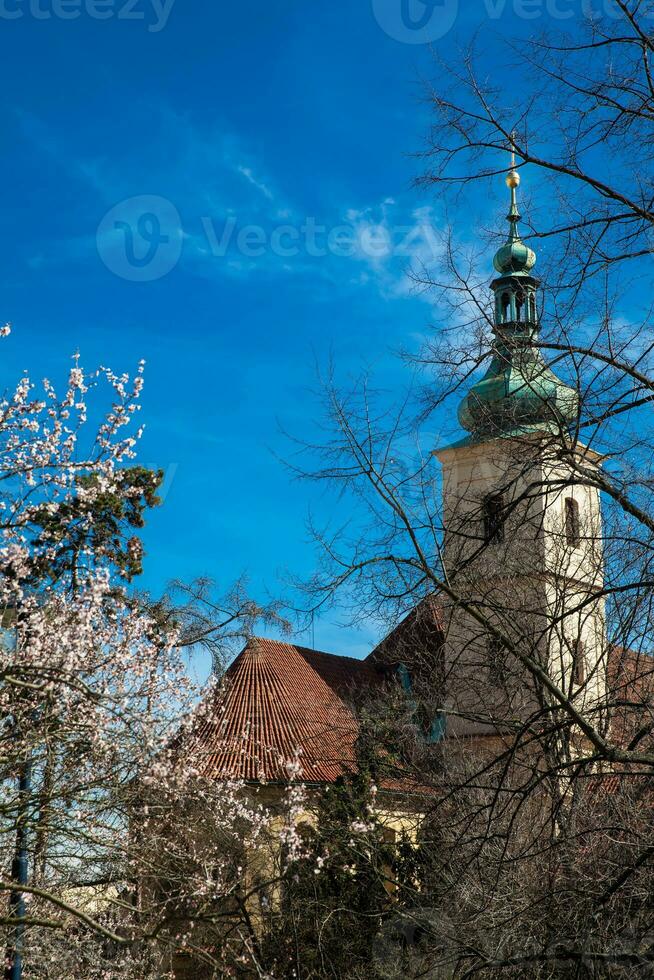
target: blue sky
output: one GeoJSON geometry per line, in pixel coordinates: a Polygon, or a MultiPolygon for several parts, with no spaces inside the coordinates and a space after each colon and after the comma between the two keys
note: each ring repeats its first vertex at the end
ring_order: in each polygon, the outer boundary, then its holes
{"type": "MultiPolygon", "coordinates": [[[[156,591],[173,578],[208,574],[224,585],[246,570],[258,592],[277,592],[283,571],[309,573],[315,558],[304,527],[309,507],[327,512],[330,506],[311,485],[292,482],[275,455],[289,452],[279,425],[301,436],[316,406],[307,391],[315,383],[315,365],[332,357],[342,376],[371,366],[386,385],[399,389],[409,380],[393,351],[416,344],[434,319],[428,296],[413,293],[405,272],[414,260],[426,258],[445,219],[440,202],[410,188],[421,164],[410,155],[421,148],[430,119],[421,83],[435,72],[430,49],[402,26],[400,0],[333,0],[329,3],[177,0],[167,12],[151,0],[4,0],[0,5],[0,43],[4,82],[0,168],[2,240],[2,319],[13,322],[13,336],[2,345],[4,383],[11,384],[23,368],[34,377],[64,378],[76,349],[87,367],[106,362],[116,370],[130,370],[142,356],[147,360],[142,461],[168,469],[165,506],[151,516],[145,537],[148,554],[144,584],[156,591]],[[322,254],[327,231],[340,228],[343,234],[329,254],[322,254]],[[129,234],[136,262],[125,256],[129,234]],[[393,253],[383,252],[393,228],[393,253]],[[316,243],[306,245],[316,225],[316,243]]],[[[540,23],[516,16],[516,1],[459,5],[453,0],[411,0],[412,30],[447,54],[481,22],[490,61],[499,56],[498,35],[530,32],[555,10],[543,0],[540,23]]],[[[337,616],[316,624],[316,646],[361,655],[377,640],[374,624],[357,633],[339,628],[337,616]]],[[[501,184],[496,196],[460,218],[460,235],[471,237],[477,221],[501,216],[506,204],[501,184]]]]}

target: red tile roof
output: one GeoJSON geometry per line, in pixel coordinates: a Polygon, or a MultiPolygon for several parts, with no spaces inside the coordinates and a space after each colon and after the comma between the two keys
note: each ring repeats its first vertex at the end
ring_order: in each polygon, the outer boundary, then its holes
{"type": "Polygon", "coordinates": [[[442,606],[437,595],[431,594],[419,602],[392,631],[378,645],[367,658],[367,662],[380,667],[393,668],[402,662],[413,672],[419,673],[422,666],[432,666],[442,653],[445,638],[442,606]]]}
{"type": "MultiPolygon", "coordinates": [[[[205,707],[185,746],[199,772],[212,779],[243,779],[247,781],[329,783],[354,766],[358,724],[354,707],[358,692],[381,685],[387,672],[401,662],[419,674],[421,663],[433,666],[434,656],[439,657],[443,641],[442,615],[437,597],[429,597],[418,605],[365,661],[323,653],[292,644],[254,637],[227,671],[215,696],[205,707]],[[296,758],[301,768],[299,774],[289,771],[296,758]]],[[[614,647],[609,660],[609,682],[613,703],[612,738],[627,745],[643,722],[643,709],[648,720],[654,716],[654,659],[614,647]]],[[[432,681],[435,676],[431,668],[427,673],[432,681]]]]}
{"type": "MultiPolygon", "coordinates": [[[[644,731],[648,725],[654,724],[654,657],[645,653],[640,653],[620,647],[613,647],[610,652],[607,676],[612,708],[611,737],[626,748],[638,731],[644,731]]],[[[645,741],[651,744],[652,733],[646,733],[645,741]]]]}
{"type": "Polygon", "coordinates": [[[204,776],[220,779],[244,779],[248,781],[289,781],[289,768],[298,753],[301,773],[294,778],[307,782],[332,782],[353,764],[358,725],[349,701],[358,687],[379,684],[380,676],[372,666],[362,661],[315,651],[291,644],[254,637],[228,669],[212,704],[194,733],[192,751],[195,765],[204,776]]]}

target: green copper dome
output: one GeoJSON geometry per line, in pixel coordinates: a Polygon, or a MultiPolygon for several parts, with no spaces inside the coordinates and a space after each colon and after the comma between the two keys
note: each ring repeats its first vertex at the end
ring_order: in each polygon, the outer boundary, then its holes
{"type": "Polygon", "coordinates": [[[513,168],[507,177],[507,184],[511,190],[511,207],[508,217],[510,228],[508,240],[495,254],[494,265],[500,276],[491,284],[495,297],[495,315],[493,355],[485,376],[474,385],[461,404],[458,415],[461,425],[472,434],[467,441],[546,430],[559,432],[562,427],[570,427],[578,417],[579,399],[576,390],[560,380],[547,365],[538,346],[538,321],[536,296],[540,283],[530,274],[536,262],[535,252],[521,241],[518,225],[520,218],[516,196],[521,177],[513,168]]]}
{"type": "Polygon", "coordinates": [[[505,338],[498,338],[490,365],[485,375],[468,393],[459,408],[458,417],[462,427],[474,434],[477,438],[517,434],[528,431],[555,430],[572,425],[578,416],[579,401],[577,392],[557,378],[544,361],[540,350],[532,345],[537,338],[536,330],[529,334],[521,331],[510,336],[504,330],[505,338]]]}
{"type": "Polygon", "coordinates": [[[494,258],[494,267],[501,274],[512,274],[529,273],[536,263],[536,253],[521,241],[517,240],[506,243],[499,249],[494,258]]]}

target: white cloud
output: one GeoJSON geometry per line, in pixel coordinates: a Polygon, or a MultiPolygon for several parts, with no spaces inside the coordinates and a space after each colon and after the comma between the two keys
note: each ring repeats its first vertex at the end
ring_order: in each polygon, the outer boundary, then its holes
{"type": "Polygon", "coordinates": [[[88,234],[62,241],[35,242],[31,265],[48,266],[90,261],[96,253],[95,232],[105,213],[119,202],[140,194],[158,194],[172,203],[181,216],[184,245],[179,268],[204,278],[263,276],[271,278],[292,276],[300,287],[315,289],[321,282],[332,291],[373,290],[385,300],[420,295],[411,274],[425,275],[441,255],[432,207],[408,207],[394,196],[386,196],[378,203],[343,207],[335,202],[311,201],[311,212],[304,201],[290,199],[276,188],[284,179],[271,175],[239,136],[220,126],[202,127],[164,105],[150,107],[154,128],[160,136],[151,157],[130,162],[130,170],[116,158],[89,159],[34,115],[18,112],[25,133],[39,150],[97,194],[98,202],[88,213],[88,234]],[[265,243],[260,255],[249,255],[237,236],[247,225],[261,230],[265,243]],[[219,240],[230,219],[237,228],[226,249],[217,251],[205,228],[214,226],[219,240]],[[310,222],[321,229],[319,248],[313,247],[307,227],[310,222]],[[348,248],[338,248],[336,229],[344,230],[348,248]],[[275,234],[283,246],[274,247],[275,234]]]}
{"type": "Polygon", "coordinates": [[[271,190],[263,181],[256,178],[251,168],[243,165],[238,165],[237,170],[248,182],[262,193],[264,197],[270,201],[274,200],[274,196],[271,190]]]}

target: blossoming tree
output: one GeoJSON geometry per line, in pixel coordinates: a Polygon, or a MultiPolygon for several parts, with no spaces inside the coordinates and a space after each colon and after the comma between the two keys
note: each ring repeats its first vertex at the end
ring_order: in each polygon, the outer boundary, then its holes
{"type": "Polygon", "coordinates": [[[167,976],[179,958],[205,964],[209,975],[233,956],[257,958],[256,939],[244,892],[242,850],[271,833],[271,816],[255,801],[248,801],[238,784],[207,785],[177,751],[181,721],[193,715],[200,694],[187,669],[186,651],[201,642],[215,655],[261,615],[277,615],[252,603],[240,582],[222,600],[210,599],[207,582],[176,589],[184,598],[153,601],[127,588],[140,571],[143,553],[138,533],[148,507],[155,506],[162,474],[135,465],[144,363],[132,377],[103,368],[87,374],[76,357],[63,396],[46,379],[40,389],[26,376],[0,402],[0,612],[3,629],[0,650],[0,868],[0,928],[8,972],[21,964],[24,977],[146,978],[167,976]],[[239,942],[230,945],[228,931],[216,926],[228,921],[239,942]]]}

